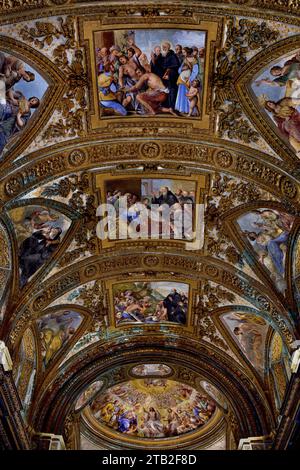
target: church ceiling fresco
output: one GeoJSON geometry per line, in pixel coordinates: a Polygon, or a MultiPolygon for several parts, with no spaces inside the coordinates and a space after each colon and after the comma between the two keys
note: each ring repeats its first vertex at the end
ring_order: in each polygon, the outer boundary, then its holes
{"type": "Polygon", "coordinates": [[[115,317],[116,325],[129,322],[146,323],[150,323],[171,322],[183,325],[187,324],[187,320],[189,291],[189,286],[183,283],[160,281],[149,283],[131,283],[117,284],[113,285],[113,295],[115,311],[115,317]]]}
{"type": "Polygon", "coordinates": [[[61,312],[59,311],[44,316],[37,320],[37,328],[39,336],[42,360],[45,369],[54,359],[56,354],[60,352],[61,350],[72,337],[82,322],[82,316],[77,312],[66,310],[61,312]]]}
{"type": "Polygon", "coordinates": [[[289,377],[289,364],[293,341],[299,339],[299,238],[300,196],[299,187],[300,19],[293,15],[283,15],[278,3],[256,15],[251,1],[240,7],[229,2],[226,9],[217,2],[193,2],[193,8],[183,2],[151,8],[131,2],[120,5],[99,1],[86,13],[81,2],[40,1],[44,9],[36,9],[35,0],[25,4],[0,1],[6,14],[0,18],[0,281],[1,335],[15,360],[14,375],[24,405],[26,422],[38,431],[64,435],[68,448],[78,448],[78,425],[100,445],[108,445],[110,433],[120,434],[125,448],[138,447],[138,439],[148,442],[177,436],[182,446],[187,446],[189,434],[195,446],[213,446],[213,431],[217,443],[231,428],[233,447],[243,435],[266,435],[274,431],[289,377]],[[31,106],[31,97],[38,97],[38,106],[31,106]]]}
{"type": "Polygon", "coordinates": [[[216,408],[215,402],[204,395],[200,395],[196,390],[188,386],[162,378],[148,378],[133,380],[111,388],[103,395],[95,399],[91,405],[91,409],[93,416],[119,432],[146,438],[171,437],[192,431],[206,424],[212,416],[216,408]]]}
{"type": "Polygon", "coordinates": [[[39,108],[41,100],[47,88],[47,82],[36,71],[16,57],[0,51],[0,91],[1,119],[0,117],[1,126],[0,157],[2,157],[3,151],[7,145],[17,133],[25,128],[34,112],[39,108]]]}
{"type": "Polygon", "coordinates": [[[246,236],[257,255],[260,263],[268,270],[276,286],[279,291],[286,291],[285,274],[286,276],[285,263],[289,236],[295,219],[292,215],[265,208],[251,212],[247,213],[239,218],[237,222],[241,230],[244,237],[246,236]]]}
{"type": "Polygon", "coordinates": [[[39,205],[33,205],[31,206],[23,206],[13,209],[9,212],[10,218],[15,230],[19,251],[20,287],[22,288],[39,269],[52,257],[59,247],[60,243],[70,226],[70,221],[61,214],[39,205]]]}
{"type": "Polygon", "coordinates": [[[261,318],[250,314],[230,313],[222,316],[221,320],[229,331],[231,335],[238,344],[243,352],[254,367],[259,373],[264,373],[264,345],[268,328],[266,321],[261,318]]]}
{"type": "Polygon", "coordinates": [[[300,61],[299,50],[296,50],[294,54],[289,55],[270,67],[265,69],[257,78],[251,87],[257,98],[259,103],[277,127],[281,136],[287,139],[297,155],[300,148],[299,119],[300,93],[299,71],[300,61]]]}
{"type": "Polygon", "coordinates": [[[206,34],[202,32],[175,30],[126,30],[94,32],[94,41],[96,52],[97,79],[98,85],[101,116],[118,115],[124,116],[138,114],[152,116],[156,114],[166,113],[176,116],[201,116],[203,88],[204,66],[206,34]],[[139,63],[145,71],[144,75],[139,74],[139,63]],[[121,93],[121,101],[117,96],[121,93]]]}

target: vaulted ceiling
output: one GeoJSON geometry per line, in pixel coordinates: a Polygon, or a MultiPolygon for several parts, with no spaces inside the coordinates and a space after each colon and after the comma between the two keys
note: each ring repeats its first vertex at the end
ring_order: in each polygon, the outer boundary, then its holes
{"type": "Polygon", "coordinates": [[[242,437],[269,435],[274,429],[290,374],[289,363],[293,342],[299,338],[299,251],[300,63],[300,24],[296,4],[264,0],[237,2],[188,1],[156,2],[78,2],[70,0],[0,0],[0,149],[0,279],[1,337],[8,347],[14,362],[14,377],[23,406],[23,415],[33,433],[63,434],[68,448],[154,447],[211,448],[235,448],[242,437]],[[148,203],[160,187],[168,187],[179,201],[193,202],[193,237],[122,237],[119,233],[102,240],[100,236],[98,205],[114,201],[118,192],[148,203]],[[153,432],[132,426],[132,432],[123,431],[105,406],[115,399],[129,413],[128,395],[152,405],[190,411],[193,396],[206,396],[206,416],[192,428],[187,426],[177,435],[156,426],[153,432]],[[188,52],[173,82],[169,75],[151,77],[151,52],[165,42],[199,50],[188,52]],[[176,309],[166,304],[173,288],[177,291],[176,309]],[[175,394],[183,394],[185,409],[170,399],[175,394]],[[137,59],[122,65],[120,54],[130,59],[130,48],[137,59]],[[143,70],[144,81],[139,88],[127,91],[141,81],[136,69],[143,70]],[[31,97],[37,97],[40,104],[32,106],[31,97]],[[126,85],[119,82],[122,69],[126,85]],[[156,100],[148,94],[152,86],[156,100]]]}

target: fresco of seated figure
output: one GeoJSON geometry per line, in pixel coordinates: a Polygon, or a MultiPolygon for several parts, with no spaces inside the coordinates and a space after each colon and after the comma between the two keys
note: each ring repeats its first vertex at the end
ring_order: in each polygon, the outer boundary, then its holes
{"type": "Polygon", "coordinates": [[[48,85],[41,75],[18,58],[0,51],[0,159],[4,149],[14,135],[25,128],[33,113],[40,107],[40,103],[48,85]]]}

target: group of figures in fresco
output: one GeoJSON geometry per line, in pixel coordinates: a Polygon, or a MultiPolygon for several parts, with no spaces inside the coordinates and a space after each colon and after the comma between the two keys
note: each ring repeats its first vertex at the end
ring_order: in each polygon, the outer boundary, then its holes
{"type": "Polygon", "coordinates": [[[59,351],[65,346],[75,333],[82,321],[81,315],[77,312],[68,310],[64,310],[45,315],[37,320],[37,326],[40,336],[41,353],[44,367],[47,367],[59,351]]]}
{"type": "Polygon", "coordinates": [[[96,398],[91,405],[91,411],[96,419],[110,427],[122,433],[147,438],[163,438],[181,435],[194,430],[206,424],[215,412],[216,406],[214,401],[191,387],[187,385],[161,378],[147,378],[127,382],[114,386],[96,398]]]}
{"type": "MultiPolygon", "coordinates": [[[[194,44],[188,44],[183,34],[175,30],[165,31],[165,39],[159,42],[161,30],[157,33],[153,31],[131,31],[109,32],[103,33],[102,42],[96,49],[96,61],[97,67],[99,100],[103,115],[120,115],[124,116],[130,114],[153,115],[160,113],[167,113],[177,116],[200,116],[200,99],[203,82],[203,73],[205,48],[194,44]],[[176,40],[181,42],[176,43],[172,44],[176,40]]],[[[199,32],[198,35],[204,37],[204,33],[199,32]]]]}
{"type": "Polygon", "coordinates": [[[26,65],[19,59],[11,55],[0,52],[0,157],[5,146],[12,136],[24,128],[31,116],[33,110],[39,107],[40,99],[36,96],[24,95],[23,89],[30,90],[30,86],[26,87],[19,85],[24,85],[24,81],[28,84],[35,80],[35,74],[26,69],[26,65]]]}
{"type": "Polygon", "coordinates": [[[248,213],[242,216],[238,219],[238,224],[243,232],[251,244],[258,256],[259,261],[270,273],[279,291],[284,291],[286,287],[285,276],[285,265],[286,253],[289,235],[294,222],[294,216],[272,209],[265,208],[256,210],[248,213]]]}
{"type": "Polygon", "coordinates": [[[276,124],[283,135],[287,137],[290,143],[300,157],[300,51],[297,51],[296,53],[282,60],[277,64],[271,67],[269,71],[270,76],[265,78],[265,72],[258,77],[254,84],[254,92],[259,95],[259,100],[276,124]]]}
{"type": "Polygon", "coordinates": [[[159,282],[138,282],[113,285],[116,325],[135,322],[138,323],[151,323],[170,322],[185,325],[187,321],[188,303],[188,285],[179,283],[171,283],[163,281],[159,282]]]}
{"type": "Polygon", "coordinates": [[[129,179],[127,180],[118,180],[107,184],[106,199],[107,204],[110,204],[115,209],[116,219],[116,225],[109,225],[109,238],[115,238],[114,230],[124,233],[123,228],[129,237],[134,236],[136,231],[142,237],[153,236],[156,229],[157,236],[189,240],[193,239],[193,225],[195,209],[195,193],[196,183],[191,181],[162,179],[137,179],[134,181],[129,179]]]}

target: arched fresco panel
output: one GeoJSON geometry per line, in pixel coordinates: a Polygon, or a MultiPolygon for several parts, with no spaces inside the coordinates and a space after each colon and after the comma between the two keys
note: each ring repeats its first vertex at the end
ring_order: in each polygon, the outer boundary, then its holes
{"type": "Polygon", "coordinates": [[[252,314],[234,313],[226,313],[220,317],[222,322],[230,333],[230,335],[243,353],[257,372],[263,375],[265,370],[265,360],[264,356],[266,335],[269,327],[268,323],[260,317],[252,314]]]}
{"type": "Polygon", "coordinates": [[[286,256],[290,232],[291,232],[294,223],[295,217],[289,214],[274,209],[266,208],[260,208],[247,213],[241,216],[237,219],[237,223],[241,231],[244,238],[251,246],[259,263],[266,269],[277,288],[281,292],[285,292],[287,287],[286,278],[286,256]]]}
{"type": "Polygon", "coordinates": [[[18,133],[26,128],[34,112],[38,110],[41,101],[48,86],[44,78],[30,66],[15,56],[0,51],[0,160],[7,144],[18,139],[18,133]]]}
{"type": "Polygon", "coordinates": [[[15,230],[19,251],[18,255],[19,261],[19,266],[20,288],[24,287],[36,272],[49,261],[58,249],[63,238],[69,229],[71,222],[66,216],[56,211],[40,205],[30,205],[14,208],[8,212],[15,230]]]}
{"type": "Polygon", "coordinates": [[[76,332],[83,320],[82,316],[78,312],[68,309],[63,310],[50,313],[40,318],[36,322],[39,334],[39,341],[41,352],[43,367],[46,368],[54,361],[56,357],[68,343],[76,332]]]}
{"type": "Polygon", "coordinates": [[[264,68],[256,78],[252,85],[252,89],[256,96],[260,107],[269,117],[273,122],[277,128],[280,136],[288,141],[297,155],[300,156],[300,53],[299,49],[292,53],[279,59],[271,65],[264,68]]]}

